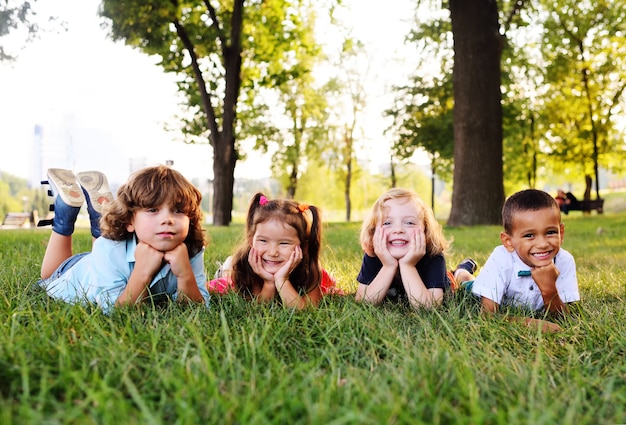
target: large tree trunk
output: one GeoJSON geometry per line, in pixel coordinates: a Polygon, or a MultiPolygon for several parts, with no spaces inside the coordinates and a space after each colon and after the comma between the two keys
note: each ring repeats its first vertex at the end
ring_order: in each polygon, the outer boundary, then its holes
{"type": "Polygon", "coordinates": [[[223,116],[221,133],[217,131],[217,123],[209,123],[209,128],[215,129],[211,134],[216,136],[211,139],[214,153],[213,162],[214,181],[213,216],[213,226],[227,226],[231,223],[232,217],[234,181],[234,172],[238,155],[235,145],[235,126],[237,118],[236,111],[241,82],[241,33],[242,29],[244,0],[236,0],[233,4],[233,12],[231,20],[230,39],[230,44],[223,47],[225,74],[225,87],[223,116]]]}
{"type": "Polygon", "coordinates": [[[232,220],[234,177],[234,172],[237,158],[237,154],[234,145],[234,135],[227,136],[225,133],[220,133],[218,143],[220,147],[212,149],[214,153],[213,162],[213,173],[214,177],[213,186],[213,225],[218,226],[228,226],[232,220]]]}
{"type": "Polygon", "coordinates": [[[453,76],[454,92],[454,182],[451,212],[447,225],[453,226],[501,223],[501,210],[504,200],[502,160],[502,113],[500,83],[500,72],[501,38],[499,34],[498,13],[496,0],[449,0],[455,51],[453,76]]]}

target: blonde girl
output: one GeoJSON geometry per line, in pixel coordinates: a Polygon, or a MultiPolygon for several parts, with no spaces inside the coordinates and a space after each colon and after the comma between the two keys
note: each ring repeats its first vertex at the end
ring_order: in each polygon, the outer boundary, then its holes
{"type": "Polygon", "coordinates": [[[436,220],[432,211],[415,192],[407,189],[393,188],[381,195],[376,201],[362,224],[360,240],[364,254],[360,271],[357,278],[358,286],[356,293],[356,300],[377,305],[385,300],[406,301],[413,307],[430,307],[438,305],[442,302],[445,291],[449,289],[451,284],[444,255],[449,246],[449,242],[445,237],[441,226],[436,220]]]}

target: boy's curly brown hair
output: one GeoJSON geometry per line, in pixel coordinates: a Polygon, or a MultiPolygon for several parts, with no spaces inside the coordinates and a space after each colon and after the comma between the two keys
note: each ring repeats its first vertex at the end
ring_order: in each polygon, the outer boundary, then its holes
{"type": "Polygon", "coordinates": [[[135,212],[140,209],[157,207],[165,203],[185,212],[190,219],[189,232],[184,242],[188,249],[190,257],[198,253],[206,244],[205,230],[203,226],[203,216],[200,205],[202,196],[199,190],[179,172],[164,165],[159,165],[140,170],[131,175],[128,181],[119,188],[115,200],[104,211],[100,221],[102,236],[112,240],[121,241],[131,238],[133,234],[127,230],[135,212]]]}

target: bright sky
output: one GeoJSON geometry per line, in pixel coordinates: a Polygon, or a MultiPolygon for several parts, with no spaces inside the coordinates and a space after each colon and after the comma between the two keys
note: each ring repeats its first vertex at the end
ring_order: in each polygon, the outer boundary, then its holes
{"type": "MultiPolygon", "coordinates": [[[[33,146],[35,124],[43,126],[43,137],[71,139],[74,151],[59,153],[59,164],[48,165],[72,168],[76,171],[95,169],[105,171],[111,182],[122,183],[128,175],[131,158],[144,158],[147,165],[173,160],[174,166],[188,177],[205,181],[212,177],[212,155],[209,145],[185,145],[178,135],[164,130],[165,123],[172,122],[177,111],[176,88],[172,76],[162,72],[153,58],[108,39],[97,16],[98,0],[55,0],[54,5],[42,1],[33,4],[40,16],[55,15],[67,23],[68,32],[56,34],[45,34],[20,52],[18,61],[12,65],[0,63],[0,160],[0,170],[35,181],[33,146]]],[[[350,16],[355,36],[365,42],[373,61],[368,92],[370,96],[363,129],[366,141],[371,147],[367,152],[373,159],[389,149],[383,134],[386,125],[380,118],[383,110],[391,106],[386,93],[392,84],[402,82],[410,71],[397,62],[409,24],[403,20],[412,17],[412,0],[388,0],[383,8],[375,0],[354,0],[350,16]]],[[[267,157],[237,164],[236,177],[261,177],[270,174],[267,157]]]]}

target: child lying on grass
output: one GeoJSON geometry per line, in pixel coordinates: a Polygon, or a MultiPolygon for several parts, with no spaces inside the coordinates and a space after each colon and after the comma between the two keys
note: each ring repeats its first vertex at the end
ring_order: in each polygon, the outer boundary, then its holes
{"type": "MultiPolygon", "coordinates": [[[[568,311],[567,304],[580,300],[578,288],[575,262],[573,256],[561,247],[563,241],[564,229],[558,204],[550,194],[539,190],[531,189],[518,192],[509,197],[503,207],[502,215],[504,230],[500,235],[502,245],[496,247],[474,281],[467,284],[474,294],[480,297],[483,311],[490,314],[499,310],[500,306],[510,306],[528,308],[537,311],[545,310],[548,315],[565,315],[568,311]]],[[[541,326],[544,331],[556,332],[561,330],[560,326],[549,321],[530,318],[514,318],[530,325],[541,326]]]]}

